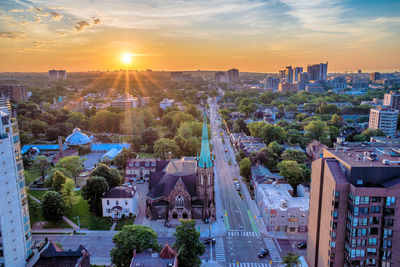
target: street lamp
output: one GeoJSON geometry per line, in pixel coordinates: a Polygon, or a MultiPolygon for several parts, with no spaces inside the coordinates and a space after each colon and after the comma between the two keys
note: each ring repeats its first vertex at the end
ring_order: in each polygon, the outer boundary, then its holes
{"type": "Polygon", "coordinates": [[[78,228],[80,233],[80,222],[79,215],[73,218],[76,219],[77,219],[78,223],[78,228]]]}

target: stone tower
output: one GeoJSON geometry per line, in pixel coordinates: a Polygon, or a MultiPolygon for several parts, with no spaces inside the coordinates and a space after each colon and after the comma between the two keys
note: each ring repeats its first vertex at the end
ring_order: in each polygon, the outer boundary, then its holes
{"type": "Polygon", "coordinates": [[[198,156],[197,159],[197,174],[196,187],[197,195],[202,202],[203,206],[203,219],[207,219],[212,222],[215,221],[215,206],[214,179],[214,169],[213,162],[211,158],[210,147],[208,135],[207,119],[206,115],[206,111],[204,111],[203,122],[202,139],[200,159],[198,156]]]}

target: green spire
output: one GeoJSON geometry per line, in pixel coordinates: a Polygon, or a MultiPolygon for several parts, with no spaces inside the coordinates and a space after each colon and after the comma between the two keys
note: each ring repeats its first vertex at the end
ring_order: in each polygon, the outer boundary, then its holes
{"type": "Polygon", "coordinates": [[[202,168],[207,168],[212,167],[212,161],[210,155],[210,148],[208,136],[208,132],[207,121],[206,112],[204,109],[203,123],[202,138],[201,151],[200,158],[198,162],[198,166],[202,168]]]}

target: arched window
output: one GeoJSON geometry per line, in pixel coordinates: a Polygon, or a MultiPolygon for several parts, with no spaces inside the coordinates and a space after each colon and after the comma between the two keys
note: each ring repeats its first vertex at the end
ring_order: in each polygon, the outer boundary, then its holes
{"type": "Polygon", "coordinates": [[[203,174],[201,174],[200,181],[200,185],[203,185],[204,179],[203,174]]]}
{"type": "Polygon", "coordinates": [[[211,185],[211,176],[209,174],[208,179],[208,185],[211,185]]]}
{"type": "Polygon", "coordinates": [[[181,196],[177,196],[175,202],[175,207],[178,208],[183,208],[184,206],[184,198],[181,196]]]}

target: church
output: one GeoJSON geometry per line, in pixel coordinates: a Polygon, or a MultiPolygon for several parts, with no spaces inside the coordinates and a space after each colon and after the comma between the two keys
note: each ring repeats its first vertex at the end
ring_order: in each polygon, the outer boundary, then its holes
{"type": "Polygon", "coordinates": [[[204,112],[202,135],[201,152],[200,156],[191,158],[171,159],[163,161],[157,161],[157,166],[155,171],[150,173],[149,190],[146,201],[146,214],[147,218],[155,220],[160,219],[168,220],[191,219],[200,219],[212,222],[216,219],[215,201],[214,184],[214,171],[213,160],[211,157],[206,112],[204,112]]]}

